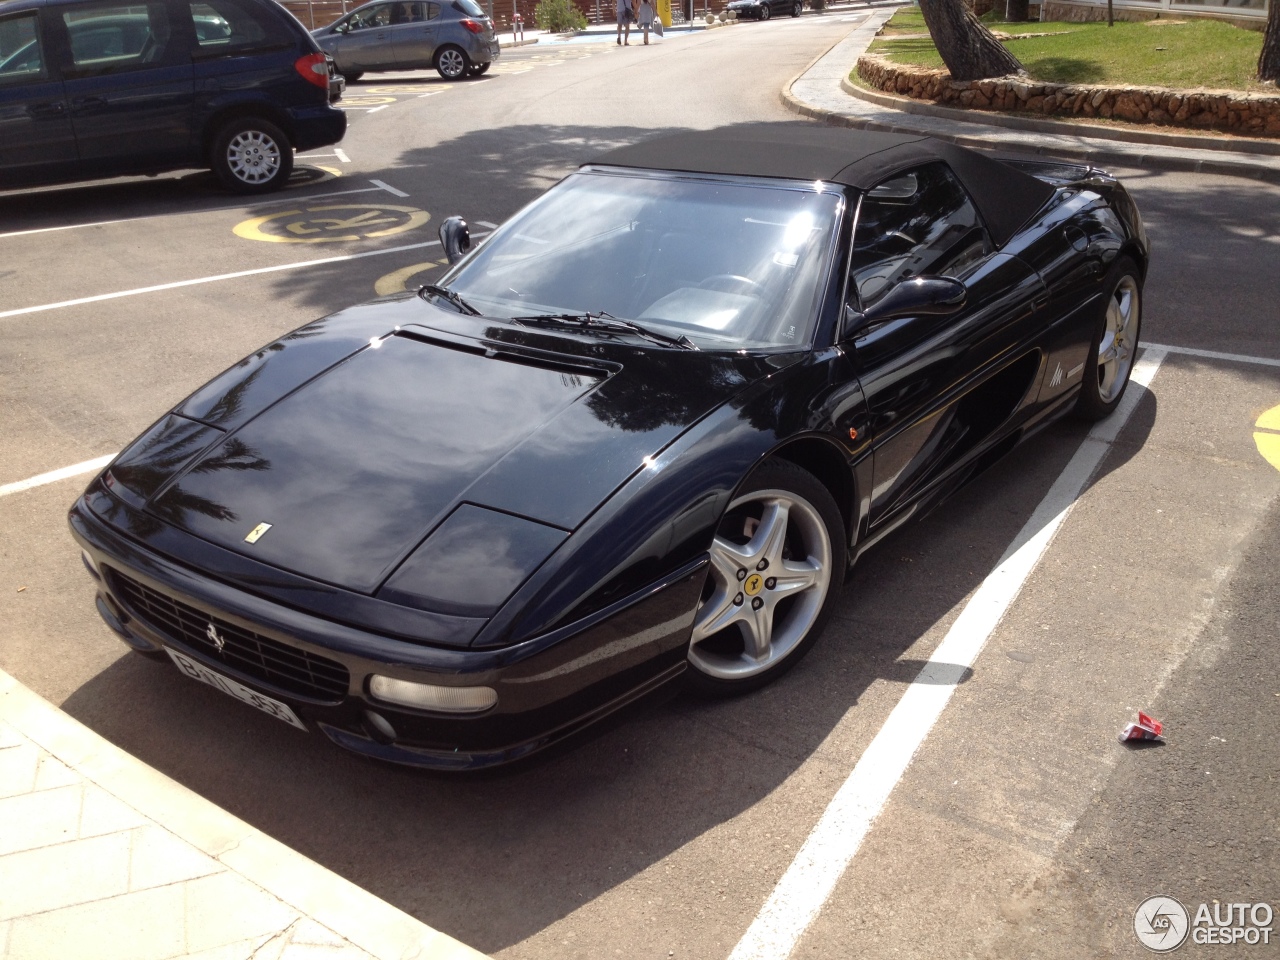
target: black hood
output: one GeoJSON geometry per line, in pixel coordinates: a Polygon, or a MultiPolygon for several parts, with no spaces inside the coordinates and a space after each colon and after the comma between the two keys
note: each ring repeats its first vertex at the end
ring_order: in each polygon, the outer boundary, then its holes
{"type": "MultiPolygon", "coordinates": [[[[259,411],[243,411],[244,375],[214,382],[178,411],[148,435],[149,464],[171,435],[186,453],[168,458],[170,477],[152,477],[143,498],[149,513],[212,543],[305,577],[371,594],[460,503],[476,504],[571,531],[651,457],[708,412],[731,398],[773,365],[736,356],[542,337],[568,347],[558,352],[409,325],[371,339],[335,364],[331,335],[300,343],[328,365],[306,377],[299,353],[286,363],[287,348],[271,357],[299,383],[291,389],[266,390],[266,375],[253,386],[272,400],[259,411]],[[232,423],[217,422],[228,407],[237,410],[232,423]],[[261,524],[271,525],[252,542],[245,540],[261,524]]],[[[111,469],[117,483],[130,488],[130,462],[142,440],[111,469]]],[[[377,305],[360,309],[363,330],[377,305]]]]}

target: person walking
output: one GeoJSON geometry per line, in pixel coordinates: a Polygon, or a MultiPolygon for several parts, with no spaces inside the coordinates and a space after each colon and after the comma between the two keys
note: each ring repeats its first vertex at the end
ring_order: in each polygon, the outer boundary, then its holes
{"type": "Polygon", "coordinates": [[[649,44],[649,32],[655,19],[655,12],[652,0],[640,0],[639,8],[637,16],[638,20],[638,24],[643,30],[644,42],[645,46],[649,44]]]}
{"type": "Polygon", "coordinates": [[[631,0],[616,0],[617,36],[617,44],[622,45],[629,45],[629,33],[630,25],[636,17],[631,0]]]}

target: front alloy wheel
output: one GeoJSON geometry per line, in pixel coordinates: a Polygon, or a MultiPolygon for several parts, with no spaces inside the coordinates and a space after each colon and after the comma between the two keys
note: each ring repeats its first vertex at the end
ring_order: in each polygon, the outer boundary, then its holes
{"type": "Polygon", "coordinates": [[[691,667],[689,682],[701,692],[718,694],[741,693],[768,683],[796,663],[820,632],[844,571],[843,524],[832,496],[814,476],[787,461],[763,463],[725,513],[711,547],[709,577],[693,625],[688,659],[691,667]]]}
{"type": "Polygon", "coordinates": [[[1135,263],[1127,257],[1119,259],[1109,274],[1107,286],[1109,293],[1104,303],[1103,313],[1089,353],[1076,412],[1086,419],[1097,420],[1109,415],[1118,405],[1128,384],[1138,347],[1141,321],[1141,289],[1140,274],[1135,263]]]}
{"type": "Polygon", "coordinates": [[[768,2],[762,4],[759,17],[762,22],[770,19],[772,13],[771,8],[768,2]]]}

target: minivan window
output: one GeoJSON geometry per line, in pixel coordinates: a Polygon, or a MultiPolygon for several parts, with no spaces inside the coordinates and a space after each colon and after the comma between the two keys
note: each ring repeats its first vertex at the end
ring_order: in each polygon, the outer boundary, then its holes
{"type": "Polygon", "coordinates": [[[92,5],[66,10],[62,15],[69,37],[73,64],[78,70],[94,72],[111,72],[156,65],[165,62],[171,38],[171,31],[166,4],[155,2],[143,4],[92,5]]]}
{"type": "Polygon", "coordinates": [[[33,12],[0,21],[0,84],[40,78],[44,76],[44,58],[37,30],[37,14],[33,12]]]}
{"type": "Polygon", "coordinates": [[[200,0],[189,4],[195,30],[198,50],[201,55],[241,54],[277,47],[294,42],[284,25],[260,6],[240,0],[200,0]]]}

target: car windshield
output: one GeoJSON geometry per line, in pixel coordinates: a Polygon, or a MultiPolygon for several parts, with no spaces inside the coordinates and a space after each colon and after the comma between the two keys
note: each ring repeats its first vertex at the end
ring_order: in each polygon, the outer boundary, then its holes
{"type": "Polygon", "coordinates": [[[606,313],[673,336],[687,336],[704,349],[794,347],[807,344],[812,336],[820,293],[828,269],[841,196],[818,185],[747,184],[713,179],[597,171],[575,173],[518,214],[440,282],[487,316],[505,319],[552,314],[606,313]]]}

